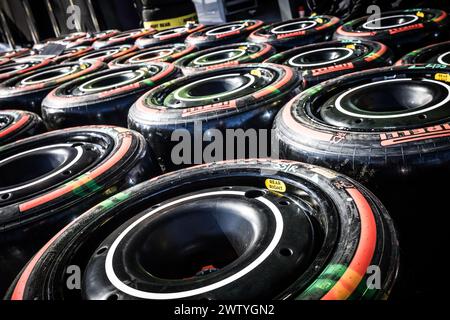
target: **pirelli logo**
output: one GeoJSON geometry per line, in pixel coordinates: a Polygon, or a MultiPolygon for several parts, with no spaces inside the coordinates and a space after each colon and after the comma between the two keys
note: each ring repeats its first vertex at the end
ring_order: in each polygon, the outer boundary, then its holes
{"type": "Polygon", "coordinates": [[[321,68],[316,69],[312,70],[312,75],[315,76],[321,75],[344,70],[349,70],[354,68],[354,67],[353,63],[349,62],[350,63],[346,63],[332,66],[321,68]]]}
{"type": "Polygon", "coordinates": [[[431,139],[446,137],[450,137],[450,122],[442,125],[437,125],[424,128],[400,131],[385,133],[380,134],[381,144],[383,146],[388,146],[397,145],[410,142],[431,139]]]}
{"type": "Polygon", "coordinates": [[[292,37],[300,36],[305,35],[306,32],[303,30],[301,31],[300,31],[289,33],[285,33],[277,35],[277,39],[282,39],[292,37]]]}
{"type": "Polygon", "coordinates": [[[394,28],[389,30],[389,34],[395,34],[403,32],[410,31],[408,30],[420,29],[424,27],[422,23],[417,23],[419,24],[415,24],[407,26],[396,28],[394,28]]]}

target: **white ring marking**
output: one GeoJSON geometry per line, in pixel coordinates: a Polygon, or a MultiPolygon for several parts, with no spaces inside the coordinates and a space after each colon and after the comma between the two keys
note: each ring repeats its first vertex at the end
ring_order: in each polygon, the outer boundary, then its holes
{"type": "Polygon", "coordinates": [[[176,200],[161,206],[141,217],[129,226],[118,236],[109,249],[106,257],[105,266],[106,274],[109,280],[116,288],[125,293],[132,296],[147,299],[161,300],[166,299],[180,299],[205,293],[227,285],[242,277],[253,270],[265,260],[274,250],[278,244],[281,238],[283,230],[283,219],[280,211],[272,202],[262,197],[254,198],[267,206],[272,212],[275,218],[275,230],[274,235],[270,243],[263,253],[251,263],[243,269],[227,278],[210,285],[195,289],[185,291],[169,293],[159,293],[142,291],[131,287],[123,283],[117,276],[114,271],[112,261],[117,247],[126,235],[139,224],[152,215],[168,207],[179,203],[206,196],[226,194],[229,195],[240,195],[244,196],[246,192],[232,191],[218,191],[190,196],[176,200]]]}

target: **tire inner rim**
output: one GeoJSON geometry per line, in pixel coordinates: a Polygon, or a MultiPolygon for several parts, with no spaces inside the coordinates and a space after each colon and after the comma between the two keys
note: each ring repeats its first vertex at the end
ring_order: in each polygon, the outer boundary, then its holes
{"type": "Polygon", "coordinates": [[[311,20],[307,20],[303,21],[297,21],[281,25],[276,27],[272,29],[271,30],[272,33],[277,34],[291,33],[300,31],[307,30],[316,26],[318,22],[311,20]]]}
{"type": "Polygon", "coordinates": [[[23,70],[31,66],[29,65],[31,64],[27,64],[23,63],[25,64],[12,65],[10,66],[0,67],[0,74],[5,74],[13,72],[20,70],[23,70]]]}
{"type": "Polygon", "coordinates": [[[102,76],[91,80],[86,82],[79,86],[79,91],[85,93],[89,94],[94,93],[101,91],[113,89],[133,83],[137,82],[145,78],[147,73],[143,70],[137,69],[139,70],[128,70],[102,76]]]}
{"type": "Polygon", "coordinates": [[[5,200],[10,197],[5,197],[13,192],[15,192],[43,182],[63,173],[71,168],[83,155],[84,149],[80,146],[73,147],[73,144],[54,144],[25,151],[6,158],[0,161],[0,174],[3,178],[0,182],[0,199],[5,200]]]}
{"type": "Polygon", "coordinates": [[[336,109],[342,113],[352,117],[371,119],[390,119],[422,114],[438,108],[444,105],[450,101],[450,86],[442,82],[426,79],[416,80],[405,78],[407,79],[394,79],[374,82],[361,85],[348,90],[340,95],[336,100],[335,105],[336,109]],[[436,96],[441,96],[439,101],[434,101],[436,96]]]}
{"type": "Polygon", "coordinates": [[[362,28],[369,30],[380,30],[399,27],[411,24],[417,21],[419,17],[415,15],[395,15],[373,19],[363,24],[362,28]]]}
{"type": "Polygon", "coordinates": [[[233,95],[251,86],[255,83],[255,77],[250,74],[246,74],[242,75],[238,73],[234,74],[226,74],[202,79],[181,87],[173,92],[175,99],[182,101],[202,101],[206,98],[211,99],[221,98],[226,96],[233,95]]]}
{"type": "Polygon", "coordinates": [[[103,58],[103,57],[115,55],[121,51],[121,49],[109,49],[107,50],[102,50],[98,52],[94,52],[86,55],[85,56],[80,58],[79,60],[80,62],[84,62],[88,60],[95,59],[103,58]]]}
{"type": "Polygon", "coordinates": [[[228,49],[210,53],[201,56],[192,61],[192,64],[200,66],[203,65],[213,65],[223,63],[229,61],[235,60],[240,58],[246,54],[246,50],[237,48],[228,49]]]}
{"type": "Polygon", "coordinates": [[[446,65],[450,65],[450,52],[445,52],[447,53],[444,53],[437,58],[437,62],[440,64],[446,65]]]}
{"type": "MultiPolygon", "coordinates": [[[[126,236],[132,233],[139,225],[144,224],[149,221],[156,215],[166,210],[166,218],[162,218],[158,230],[163,230],[177,229],[176,218],[168,219],[167,215],[174,215],[185,216],[183,206],[188,207],[190,202],[194,202],[214,196],[231,197],[246,197],[246,192],[242,191],[213,191],[192,195],[177,199],[151,210],[135,221],[119,234],[110,247],[107,254],[105,262],[105,268],[106,274],[110,282],[119,290],[131,296],[147,299],[179,299],[201,294],[220,288],[229,284],[244,276],[256,268],[269,257],[276,248],[282,236],[283,230],[283,219],[280,211],[276,205],[266,198],[256,195],[254,199],[259,206],[263,207],[270,212],[272,223],[274,230],[270,235],[268,244],[257,257],[244,267],[238,270],[227,277],[211,284],[188,290],[183,291],[163,293],[159,292],[151,292],[133,288],[120,280],[113,267],[113,260],[118,247],[126,236]]],[[[227,213],[228,217],[232,216],[232,226],[228,225],[228,228],[235,226],[232,230],[227,230],[231,233],[236,233],[236,226],[242,226],[251,231],[252,220],[257,220],[258,209],[253,212],[246,212],[247,218],[236,209],[228,208],[227,213]]],[[[199,214],[205,218],[205,225],[208,219],[213,219],[209,210],[201,210],[199,213],[185,212],[189,217],[198,217],[199,214]]],[[[191,230],[193,239],[189,239],[195,242],[195,240],[201,240],[201,234],[206,231],[201,226],[197,226],[197,230],[191,230]]],[[[220,233],[225,236],[226,221],[215,220],[219,225],[220,233]]],[[[258,236],[252,231],[245,234],[247,241],[252,242],[258,236]]],[[[246,250],[245,241],[240,242],[235,242],[234,245],[240,248],[241,253],[246,250]]],[[[165,273],[162,267],[159,272],[165,273]]],[[[157,218],[152,222],[156,224],[157,218]]]]}
{"type": "Polygon", "coordinates": [[[20,84],[24,86],[31,85],[48,82],[59,79],[79,71],[80,69],[78,64],[73,66],[67,66],[56,68],[51,70],[43,71],[33,75],[21,80],[20,84]]]}
{"type": "Polygon", "coordinates": [[[172,48],[164,48],[166,49],[153,50],[138,54],[130,58],[125,62],[128,64],[137,64],[139,63],[152,61],[172,55],[174,53],[174,49],[172,48]]]}
{"type": "Polygon", "coordinates": [[[168,35],[172,34],[183,33],[187,31],[188,30],[184,27],[180,27],[182,28],[178,28],[167,30],[162,31],[157,33],[152,36],[155,38],[159,38],[168,35]]]}
{"type": "Polygon", "coordinates": [[[241,23],[237,24],[232,24],[215,28],[208,31],[206,33],[207,36],[212,36],[229,33],[234,31],[243,29],[246,25],[246,23],[241,23]]]}
{"type": "Polygon", "coordinates": [[[294,56],[288,60],[288,64],[292,66],[301,67],[308,67],[325,65],[335,63],[347,59],[355,52],[351,49],[342,47],[334,47],[332,48],[326,48],[318,49],[298,54],[294,56]]]}
{"type": "Polygon", "coordinates": [[[123,39],[121,38],[131,37],[140,33],[140,31],[135,31],[133,32],[125,32],[117,35],[110,38],[108,39],[110,40],[123,39]]]}

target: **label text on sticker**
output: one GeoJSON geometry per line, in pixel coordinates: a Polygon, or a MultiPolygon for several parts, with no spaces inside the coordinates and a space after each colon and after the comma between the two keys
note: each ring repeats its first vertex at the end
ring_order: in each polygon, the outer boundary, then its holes
{"type": "Polygon", "coordinates": [[[282,193],[286,191],[286,185],[282,181],[274,179],[266,179],[265,181],[265,185],[268,190],[276,192],[280,192],[282,193]]]}
{"type": "Polygon", "coordinates": [[[434,78],[436,79],[434,80],[443,81],[450,82],[450,74],[442,73],[436,73],[434,78]]]}

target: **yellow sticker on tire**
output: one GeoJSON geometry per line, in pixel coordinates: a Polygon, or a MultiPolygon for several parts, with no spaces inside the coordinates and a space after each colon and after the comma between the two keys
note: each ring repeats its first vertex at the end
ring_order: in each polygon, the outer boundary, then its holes
{"type": "Polygon", "coordinates": [[[435,77],[435,80],[441,81],[450,82],[450,74],[442,73],[436,73],[434,79],[435,77]]]}
{"type": "Polygon", "coordinates": [[[278,192],[282,193],[286,191],[286,186],[284,182],[279,180],[273,179],[266,179],[265,181],[265,185],[267,189],[274,192],[278,192]]]}

